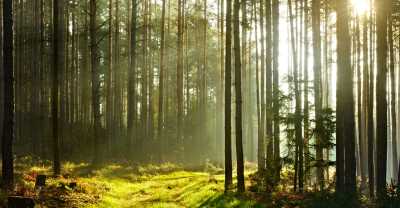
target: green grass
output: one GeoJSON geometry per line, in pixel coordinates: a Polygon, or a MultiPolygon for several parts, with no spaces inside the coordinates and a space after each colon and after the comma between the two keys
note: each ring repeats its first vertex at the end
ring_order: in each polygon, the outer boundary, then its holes
{"type": "Polygon", "coordinates": [[[239,196],[234,193],[230,193],[224,194],[224,176],[217,172],[211,170],[199,171],[193,171],[185,170],[181,167],[168,163],[160,165],[132,166],[128,164],[110,164],[99,167],[92,167],[87,164],[63,163],[63,176],[58,178],[49,178],[46,189],[44,191],[44,195],[40,197],[33,189],[34,185],[34,179],[37,174],[51,174],[51,167],[49,163],[43,163],[40,165],[33,163],[28,160],[17,161],[17,169],[18,187],[24,187],[24,191],[23,195],[33,197],[42,205],[49,207],[120,208],[139,207],[143,208],[150,207],[160,208],[191,207],[263,207],[249,197],[239,196]],[[71,182],[77,182],[78,186],[76,189],[60,188],[61,184],[68,184],[71,182]]]}
{"type": "Polygon", "coordinates": [[[97,171],[96,176],[85,179],[91,182],[104,184],[108,191],[102,194],[99,204],[87,206],[90,207],[108,208],[149,207],[171,208],[180,207],[256,207],[255,201],[240,199],[231,194],[224,194],[223,183],[223,175],[213,175],[203,172],[191,172],[180,170],[167,173],[135,175],[127,173],[122,167],[114,166],[111,166],[97,171]],[[111,177],[109,173],[114,173],[111,177]]]}

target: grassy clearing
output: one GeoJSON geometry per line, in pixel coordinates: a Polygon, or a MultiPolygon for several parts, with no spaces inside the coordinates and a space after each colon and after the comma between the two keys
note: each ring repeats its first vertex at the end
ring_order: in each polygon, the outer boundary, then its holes
{"type": "Polygon", "coordinates": [[[223,175],[217,175],[213,176],[207,173],[201,172],[173,171],[175,172],[158,175],[145,175],[131,178],[121,177],[116,177],[112,178],[105,176],[100,173],[97,177],[88,179],[97,183],[107,184],[110,190],[103,195],[99,204],[88,206],[91,207],[102,207],[106,208],[117,207],[181,207],[252,207],[256,205],[255,201],[241,200],[231,195],[223,195],[223,175]]]}
{"type": "Polygon", "coordinates": [[[14,194],[34,197],[37,203],[45,207],[125,208],[132,207],[157,207],[161,208],[180,207],[264,207],[248,197],[238,197],[234,193],[224,194],[224,176],[220,173],[212,174],[211,171],[207,172],[197,171],[186,171],[182,168],[172,164],[137,166],[132,166],[128,164],[113,164],[95,168],[91,167],[87,164],[64,163],[63,168],[63,176],[56,178],[50,178],[47,182],[47,187],[40,192],[34,190],[34,185],[37,174],[43,174],[50,175],[51,171],[51,165],[45,162],[40,165],[34,164],[30,159],[24,159],[17,162],[17,187],[14,194]],[[73,189],[68,186],[72,182],[77,182],[78,186],[73,189]]]}

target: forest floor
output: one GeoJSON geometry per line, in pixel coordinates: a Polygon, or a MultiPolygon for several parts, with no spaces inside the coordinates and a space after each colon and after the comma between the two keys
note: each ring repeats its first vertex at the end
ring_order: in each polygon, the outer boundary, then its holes
{"type": "MultiPolygon", "coordinates": [[[[249,191],[240,195],[236,194],[234,190],[228,193],[224,193],[224,176],[222,170],[211,166],[185,169],[176,165],[168,163],[160,165],[153,165],[139,166],[126,163],[110,164],[94,168],[85,163],[63,163],[63,175],[56,178],[51,177],[51,163],[42,161],[39,166],[37,161],[30,158],[19,158],[16,164],[16,180],[17,186],[14,195],[34,198],[38,207],[99,208],[157,207],[162,208],[189,207],[216,207],[220,208],[237,207],[282,207],[286,208],[305,207],[333,207],[325,202],[331,200],[335,207],[345,208],[342,204],[330,199],[330,195],[313,196],[299,195],[283,191],[267,196],[249,191]],[[35,190],[35,181],[38,174],[44,174],[49,176],[45,187],[40,190],[35,190]]],[[[254,165],[248,164],[247,170],[253,170],[246,173],[248,177],[255,169],[254,165]]],[[[3,193],[0,197],[3,207],[6,202],[6,198],[3,193]]],[[[250,180],[246,180],[247,187],[251,187],[250,180]]]]}

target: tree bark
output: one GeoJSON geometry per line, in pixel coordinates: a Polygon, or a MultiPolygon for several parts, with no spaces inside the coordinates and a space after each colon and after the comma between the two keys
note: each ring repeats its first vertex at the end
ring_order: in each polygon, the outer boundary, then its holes
{"type": "Polygon", "coordinates": [[[4,103],[3,108],[4,116],[2,138],[2,183],[4,190],[12,190],[14,181],[14,175],[13,152],[12,145],[14,137],[14,90],[13,61],[13,1],[4,0],[2,5],[3,13],[2,11],[3,17],[2,21],[3,27],[3,41],[2,47],[3,54],[2,59],[3,67],[3,81],[4,85],[3,89],[4,103]]]}
{"type": "Polygon", "coordinates": [[[317,131],[315,132],[316,142],[316,158],[317,178],[317,182],[319,186],[320,190],[324,189],[323,158],[323,153],[321,132],[319,132],[322,128],[322,119],[321,115],[322,107],[322,99],[321,68],[322,67],[321,60],[321,43],[320,20],[320,0],[312,0],[312,24],[313,42],[314,70],[313,68],[314,74],[314,91],[315,107],[316,127],[317,131]]]}
{"type": "Polygon", "coordinates": [[[377,137],[376,141],[377,149],[377,195],[379,199],[382,199],[386,194],[387,150],[387,100],[386,96],[387,94],[386,90],[387,80],[387,67],[386,63],[387,59],[387,18],[388,0],[381,0],[379,1],[375,1],[376,10],[377,44],[377,63],[378,69],[377,69],[376,92],[377,96],[376,100],[377,120],[377,137]]]}
{"type": "Polygon", "coordinates": [[[91,74],[92,78],[92,103],[93,115],[94,137],[94,158],[93,162],[97,165],[100,161],[99,146],[101,125],[100,116],[100,78],[98,65],[99,57],[98,53],[97,30],[98,26],[97,25],[97,0],[90,0],[90,43],[91,65],[92,69],[91,74]]]}
{"type": "Polygon", "coordinates": [[[355,157],[355,134],[354,130],[355,126],[354,115],[354,103],[353,90],[347,90],[349,89],[353,89],[353,71],[351,67],[350,40],[348,21],[349,18],[348,13],[347,2],[344,0],[340,0],[337,5],[337,37],[338,59],[338,79],[337,84],[338,88],[337,97],[337,157],[337,192],[344,190],[348,193],[355,193],[356,189],[356,175],[355,168],[356,170],[355,157]],[[344,154],[342,151],[344,148],[344,154]],[[345,157],[347,159],[343,161],[345,157]]]}
{"type": "Polygon", "coordinates": [[[238,192],[241,193],[245,191],[244,176],[244,165],[243,152],[242,129],[242,87],[241,82],[242,76],[242,72],[240,44],[240,20],[239,18],[240,4],[239,0],[234,0],[234,47],[235,55],[234,53],[235,59],[235,87],[236,109],[236,117],[235,121],[236,131],[236,142],[237,164],[237,181],[238,179],[237,186],[238,192]]]}
{"type": "Polygon", "coordinates": [[[225,191],[228,191],[232,183],[232,166],[231,133],[231,86],[232,78],[231,74],[232,66],[232,59],[231,61],[232,53],[232,0],[226,0],[226,27],[225,50],[225,108],[225,191]]]}

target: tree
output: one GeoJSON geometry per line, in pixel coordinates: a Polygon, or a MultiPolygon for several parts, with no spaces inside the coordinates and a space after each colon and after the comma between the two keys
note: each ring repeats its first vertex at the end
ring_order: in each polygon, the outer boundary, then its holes
{"type": "Polygon", "coordinates": [[[240,38],[239,36],[240,32],[239,21],[240,23],[239,17],[240,5],[239,0],[234,0],[234,28],[233,33],[234,31],[234,44],[235,66],[235,87],[236,109],[236,118],[235,122],[236,128],[236,142],[237,164],[237,177],[238,183],[237,187],[239,192],[241,193],[245,191],[244,172],[243,146],[242,135],[242,87],[241,83],[242,75],[241,71],[242,69],[241,63],[240,38]]]}
{"type": "Polygon", "coordinates": [[[302,141],[302,133],[301,104],[301,98],[299,86],[298,58],[295,41],[294,28],[294,20],[292,8],[292,4],[291,0],[288,0],[289,13],[290,19],[291,46],[293,62],[293,77],[294,81],[295,101],[295,139],[296,147],[295,170],[296,176],[294,180],[294,188],[297,192],[297,181],[299,178],[299,188],[301,192],[303,188],[303,182],[302,178],[303,172],[303,155],[302,146],[303,148],[302,141]]]}
{"type": "Polygon", "coordinates": [[[397,133],[396,100],[396,89],[395,68],[394,51],[393,28],[393,17],[392,12],[393,8],[391,6],[390,11],[390,13],[388,18],[389,22],[388,27],[388,32],[389,54],[389,59],[390,79],[391,105],[390,107],[391,111],[391,138],[392,142],[391,146],[392,150],[392,163],[393,179],[395,179],[397,175],[398,169],[398,165],[397,140],[397,133]]]}
{"type": "MultiPolygon", "coordinates": [[[[265,130],[267,142],[267,161],[273,161],[273,143],[274,145],[273,138],[273,108],[272,110],[273,102],[273,89],[272,57],[272,31],[271,0],[266,0],[265,3],[266,13],[265,11],[266,19],[266,46],[267,44],[266,51],[266,65],[265,69],[266,81],[265,80],[266,88],[266,122],[265,120],[266,126],[265,130]]],[[[268,165],[271,167],[271,164],[268,165]]]]}
{"type": "Polygon", "coordinates": [[[337,128],[336,132],[337,136],[337,184],[337,192],[344,190],[348,193],[354,194],[356,190],[356,181],[355,146],[355,132],[354,101],[353,90],[347,90],[349,89],[353,89],[353,71],[351,67],[350,40],[348,21],[349,17],[348,14],[347,1],[343,0],[337,1],[337,49],[338,50],[337,57],[338,62],[337,81],[338,90],[337,93],[337,128]],[[343,158],[346,158],[345,162],[343,164],[343,158]],[[344,148],[344,155],[342,151],[344,148]]]}
{"type": "Polygon", "coordinates": [[[160,69],[159,74],[160,72],[159,91],[159,96],[158,117],[158,136],[159,140],[162,146],[163,142],[160,141],[162,139],[164,124],[164,91],[165,61],[165,26],[166,6],[166,1],[168,0],[163,0],[162,3],[162,7],[161,28],[161,36],[160,57],[160,69]]]}
{"type": "MultiPolygon", "coordinates": [[[[364,145],[364,157],[365,159],[369,159],[368,154],[367,156],[368,144],[368,134],[369,128],[373,128],[369,126],[369,117],[369,106],[368,108],[370,92],[369,89],[370,89],[369,84],[370,76],[369,72],[368,55],[368,21],[367,16],[366,14],[362,16],[362,39],[363,45],[362,43],[363,65],[363,85],[362,83],[363,89],[362,109],[363,117],[362,121],[363,120],[362,124],[364,145]]],[[[363,162],[364,173],[365,177],[368,173],[368,162],[363,162]]],[[[366,177],[365,179],[362,181],[366,181],[366,177]]]]}
{"type": "Polygon", "coordinates": [[[181,143],[183,138],[182,139],[183,133],[183,10],[182,12],[183,8],[184,5],[183,0],[178,0],[178,23],[177,44],[177,136],[178,134],[177,142],[178,148],[181,143]]]}
{"type": "Polygon", "coordinates": [[[227,191],[232,184],[232,166],[231,133],[231,84],[232,78],[231,73],[232,67],[232,63],[231,59],[232,55],[232,0],[226,0],[226,23],[225,54],[225,191],[227,191]]]}
{"type": "Polygon", "coordinates": [[[261,50],[261,58],[260,56],[261,62],[260,68],[261,72],[261,94],[260,98],[261,100],[261,104],[260,127],[261,125],[260,132],[260,137],[258,141],[258,166],[259,170],[261,170],[265,169],[265,132],[264,123],[266,118],[265,109],[266,105],[265,104],[265,54],[264,28],[264,8],[263,1],[261,0],[259,8],[260,12],[260,20],[259,22],[260,26],[261,50]]]}
{"type": "Polygon", "coordinates": [[[387,18],[389,2],[388,0],[381,0],[379,1],[375,1],[376,10],[377,46],[377,66],[376,91],[376,95],[380,95],[376,99],[377,127],[376,140],[377,162],[377,173],[376,177],[377,181],[376,183],[377,187],[377,195],[379,199],[383,198],[386,192],[385,189],[386,185],[387,149],[387,102],[386,96],[387,72],[387,67],[386,63],[387,59],[387,18]]]}
{"type": "Polygon", "coordinates": [[[321,60],[321,43],[320,20],[320,0],[312,0],[312,22],[313,50],[314,70],[313,68],[314,74],[314,92],[315,106],[316,128],[315,136],[316,138],[316,155],[317,177],[317,181],[321,191],[324,187],[323,162],[323,156],[322,141],[321,132],[319,132],[322,128],[321,118],[322,104],[322,99],[321,68],[322,67],[321,60]]]}
{"type": "Polygon", "coordinates": [[[2,4],[3,14],[2,22],[3,26],[2,54],[3,72],[3,77],[4,85],[3,90],[4,101],[3,110],[4,116],[2,136],[2,176],[3,188],[6,190],[12,190],[14,181],[14,173],[13,154],[12,145],[14,137],[14,94],[13,59],[13,8],[12,1],[5,0],[2,4]]]}
{"type": "Polygon", "coordinates": [[[280,101],[279,78],[279,62],[278,64],[279,56],[279,0],[272,0],[272,14],[273,36],[273,77],[273,111],[274,133],[273,138],[274,146],[273,144],[274,158],[274,166],[276,182],[279,182],[280,178],[281,163],[280,162],[281,158],[280,157],[280,114],[279,116],[280,108],[280,101]]]}
{"type": "MultiPolygon", "coordinates": [[[[136,98],[137,100],[136,93],[136,39],[137,33],[136,35],[137,27],[137,0],[133,0],[131,5],[132,9],[131,14],[131,18],[130,39],[130,50],[129,63],[128,84],[128,112],[127,119],[128,141],[131,145],[134,138],[133,139],[136,128],[137,116],[137,108],[136,110],[137,103],[136,98]]],[[[128,149],[133,146],[129,145],[128,149]]],[[[137,148],[134,140],[135,146],[133,147],[137,148]]]]}
{"type": "Polygon", "coordinates": [[[308,9],[309,11],[308,4],[308,0],[305,0],[304,3],[304,84],[303,88],[304,94],[304,104],[303,102],[304,107],[303,112],[304,116],[303,120],[304,126],[303,125],[304,133],[304,150],[305,160],[304,164],[305,168],[306,183],[309,178],[308,176],[310,172],[309,145],[309,140],[310,136],[309,129],[310,125],[309,124],[309,102],[308,98],[309,90],[309,84],[308,86],[309,81],[308,70],[309,45],[308,30],[309,24],[308,9]]]}
{"type": "Polygon", "coordinates": [[[93,115],[94,137],[94,164],[98,164],[100,162],[99,145],[99,141],[101,133],[100,132],[101,128],[100,113],[100,78],[98,64],[99,58],[98,51],[97,28],[98,28],[97,21],[97,0],[90,0],[90,43],[91,65],[92,69],[91,73],[92,83],[92,103],[93,115]]]}
{"type": "Polygon", "coordinates": [[[59,146],[59,142],[58,127],[59,129],[58,120],[58,99],[59,95],[58,91],[59,83],[59,71],[60,61],[65,57],[60,57],[59,51],[62,46],[63,42],[62,34],[63,30],[63,26],[59,24],[59,14],[63,0],[54,0],[53,3],[53,61],[52,82],[52,86],[51,91],[52,97],[51,102],[52,100],[51,108],[52,106],[52,122],[53,152],[53,171],[55,175],[59,175],[61,167],[60,166],[59,146]]]}

